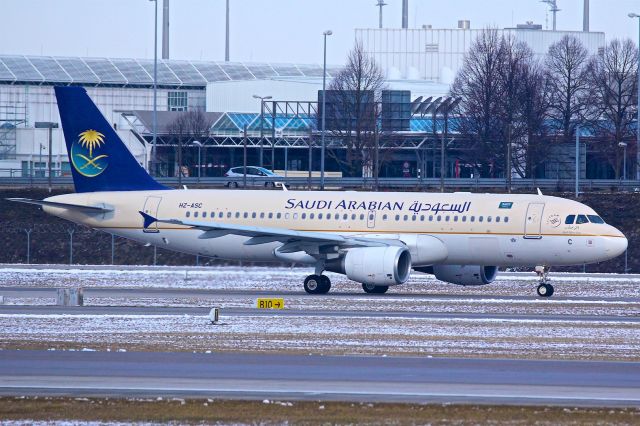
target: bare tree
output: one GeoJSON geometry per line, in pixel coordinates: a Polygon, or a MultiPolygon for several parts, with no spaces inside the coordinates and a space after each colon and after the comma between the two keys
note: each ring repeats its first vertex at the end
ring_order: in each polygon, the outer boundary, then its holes
{"type": "MultiPolygon", "coordinates": [[[[332,139],[340,140],[345,148],[345,156],[340,155],[340,150],[334,147],[327,150],[328,154],[337,162],[343,171],[352,176],[361,176],[365,169],[373,170],[376,161],[380,167],[382,156],[375,157],[379,154],[377,149],[376,128],[380,110],[381,91],[385,88],[385,81],[383,72],[375,62],[364,50],[362,44],[358,42],[349,54],[346,66],[336,75],[328,87],[327,95],[326,125],[331,134],[332,139]]],[[[376,177],[379,169],[374,170],[376,177]]]]}
{"type": "MultiPolygon", "coordinates": [[[[522,101],[521,92],[533,60],[533,51],[523,42],[519,42],[512,36],[503,36],[500,45],[500,65],[498,69],[500,92],[501,96],[499,100],[499,118],[502,125],[502,137],[505,160],[504,165],[508,191],[511,192],[511,172],[514,167],[513,160],[514,156],[513,141],[520,141],[520,146],[526,134],[526,127],[522,115],[522,101]]],[[[516,161],[515,168],[520,168],[516,161]]]]}
{"type": "Polygon", "coordinates": [[[548,135],[549,130],[548,121],[549,108],[551,92],[545,70],[540,63],[533,61],[525,68],[522,83],[519,89],[519,104],[522,122],[525,129],[525,136],[517,142],[514,147],[515,159],[514,163],[516,170],[521,177],[532,178],[536,176],[537,169],[546,159],[548,135]]]}
{"type": "Polygon", "coordinates": [[[460,111],[459,129],[472,144],[470,161],[476,165],[483,165],[485,169],[482,174],[492,174],[492,170],[486,170],[493,159],[503,158],[503,150],[496,142],[500,140],[502,133],[502,127],[499,119],[502,107],[501,100],[501,85],[498,77],[502,63],[502,51],[501,40],[496,29],[486,29],[479,34],[465,57],[463,65],[456,77],[451,89],[451,96],[461,98],[460,111]]]}
{"type": "Polygon", "coordinates": [[[550,47],[546,60],[546,64],[551,92],[550,109],[550,116],[558,129],[562,142],[570,142],[573,136],[578,121],[582,120],[587,105],[586,100],[588,92],[588,80],[587,76],[588,52],[580,40],[575,37],[567,35],[550,47]]]}
{"type": "Polygon", "coordinates": [[[599,140],[593,145],[599,153],[601,157],[607,160],[614,170],[616,179],[621,176],[622,154],[619,144],[631,141],[634,136],[634,130],[631,126],[636,110],[637,76],[638,51],[635,45],[630,39],[622,41],[618,40],[612,40],[605,50],[603,55],[594,57],[590,62],[588,69],[589,79],[589,115],[591,127],[595,130],[595,135],[599,140]]]}
{"type": "Polygon", "coordinates": [[[212,123],[207,117],[205,113],[200,110],[190,110],[192,111],[179,112],[176,117],[171,123],[167,125],[166,130],[170,138],[174,140],[176,144],[176,150],[175,148],[177,166],[178,186],[182,185],[184,158],[184,146],[189,144],[194,141],[197,140],[204,144],[209,137],[209,134],[212,123]]]}

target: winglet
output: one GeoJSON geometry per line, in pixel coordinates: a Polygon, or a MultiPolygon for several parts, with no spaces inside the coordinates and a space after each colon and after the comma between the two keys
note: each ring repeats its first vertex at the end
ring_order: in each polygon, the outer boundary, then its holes
{"type": "Polygon", "coordinates": [[[138,212],[142,215],[142,216],[144,220],[143,226],[145,229],[157,221],[157,219],[152,216],[145,213],[141,211],[138,212]]]}
{"type": "Polygon", "coordinates": [[[541,192],[540,188],[536,188],[537,190],[537,194],[541,196],[543,195],[542,190],[541,192]]]}

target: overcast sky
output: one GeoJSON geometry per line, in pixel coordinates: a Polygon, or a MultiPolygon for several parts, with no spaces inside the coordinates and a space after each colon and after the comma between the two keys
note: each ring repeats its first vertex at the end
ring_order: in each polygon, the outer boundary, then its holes
{"type": "MultiPolygon", "coordinates": [[[[0,54],[153,58],[153,2],[146,0],[0,0],[2,16],[0,31],[0,54]]],[[[355,28],[369,28],[378,26],[377,0],[231,0],[231,61],[322,63],[322,32],[327,29],[334,30],[328,44],[328,63],[341,65],[353,42],[355,28]]],[[[507,27],[530,20],[545,26],[546,18],[551,27],[551,14],[547,14],[548,7],[538,0],[409,0],[409,27],[431,24],[435,28],[456,28],[458,19],[469,19],[473,29],[488,26],[507,27]]],[[[171,24],[170,51],[172,59],[224,60],[224,0],[171,0],[171,24]]],[[[640,0],[591,0],[591,31],[605,31],[608,40],[617,37],[630,37],[637,42],[639,21],[626,17],[631,10],[640,13],[640,0]]],[[[558,30],[582,30],[582,0],[558,0],[558,30]]],[[[401,27],[401,0],[385,0],[388,5],[384,9],[384,27],[401,27]]],[[[159,0],[159,29],[161,24],[162,0],[159,0]]]]}

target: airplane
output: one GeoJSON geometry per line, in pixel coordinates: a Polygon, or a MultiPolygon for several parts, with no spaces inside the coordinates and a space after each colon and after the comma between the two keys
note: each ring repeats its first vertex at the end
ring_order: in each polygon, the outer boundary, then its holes
{"type": "Polygon", "coordinates": [[[510,194],[320,191],[201,189],[171,189],[155,181],[136,160],[82,87],[54,87],[76,192],[39,200],[20,198],[10,200],[42,206],[45,212],[79,224],[146,244],[211,258],[305,264],[314,268],[314,273],[305,278],[303,288],[309,294],[326,294],[332,284],[325,271],[339,273],[361,284],[366,293],[385,293],[389,287],[406,283],[412,272],[432,273],[439,280],[463,286],[487,285],[495,280],[499,267],[534,266],[539,273],[537,295],[548,298],[555,292],[547,274],[551,267],[599,262],[616,257],[627,249],[627,239],[619,230],[608,224],[590,207],[572,200],[539,194],[510,194]]]}

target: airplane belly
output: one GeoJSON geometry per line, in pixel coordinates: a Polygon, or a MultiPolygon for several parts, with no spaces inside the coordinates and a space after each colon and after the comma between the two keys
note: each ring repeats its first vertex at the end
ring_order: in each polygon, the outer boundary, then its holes
{"type": "Polygon", "coordinates": [[[249,237],[234,235],[223,236],[216,238],[202,239],[198,238],[203,232],[199,230],[186,229],[160,230],[156,232],[144,232],[139,229],[105,229],[106,232],[111,232],[126,238],[143,243],[148,243],[174,251],[217,258],[233,260],[274,261],[278,260],[274,255],[272,251],[282,243],[276,243],[248,246],[243,244],[249,237]]]}

